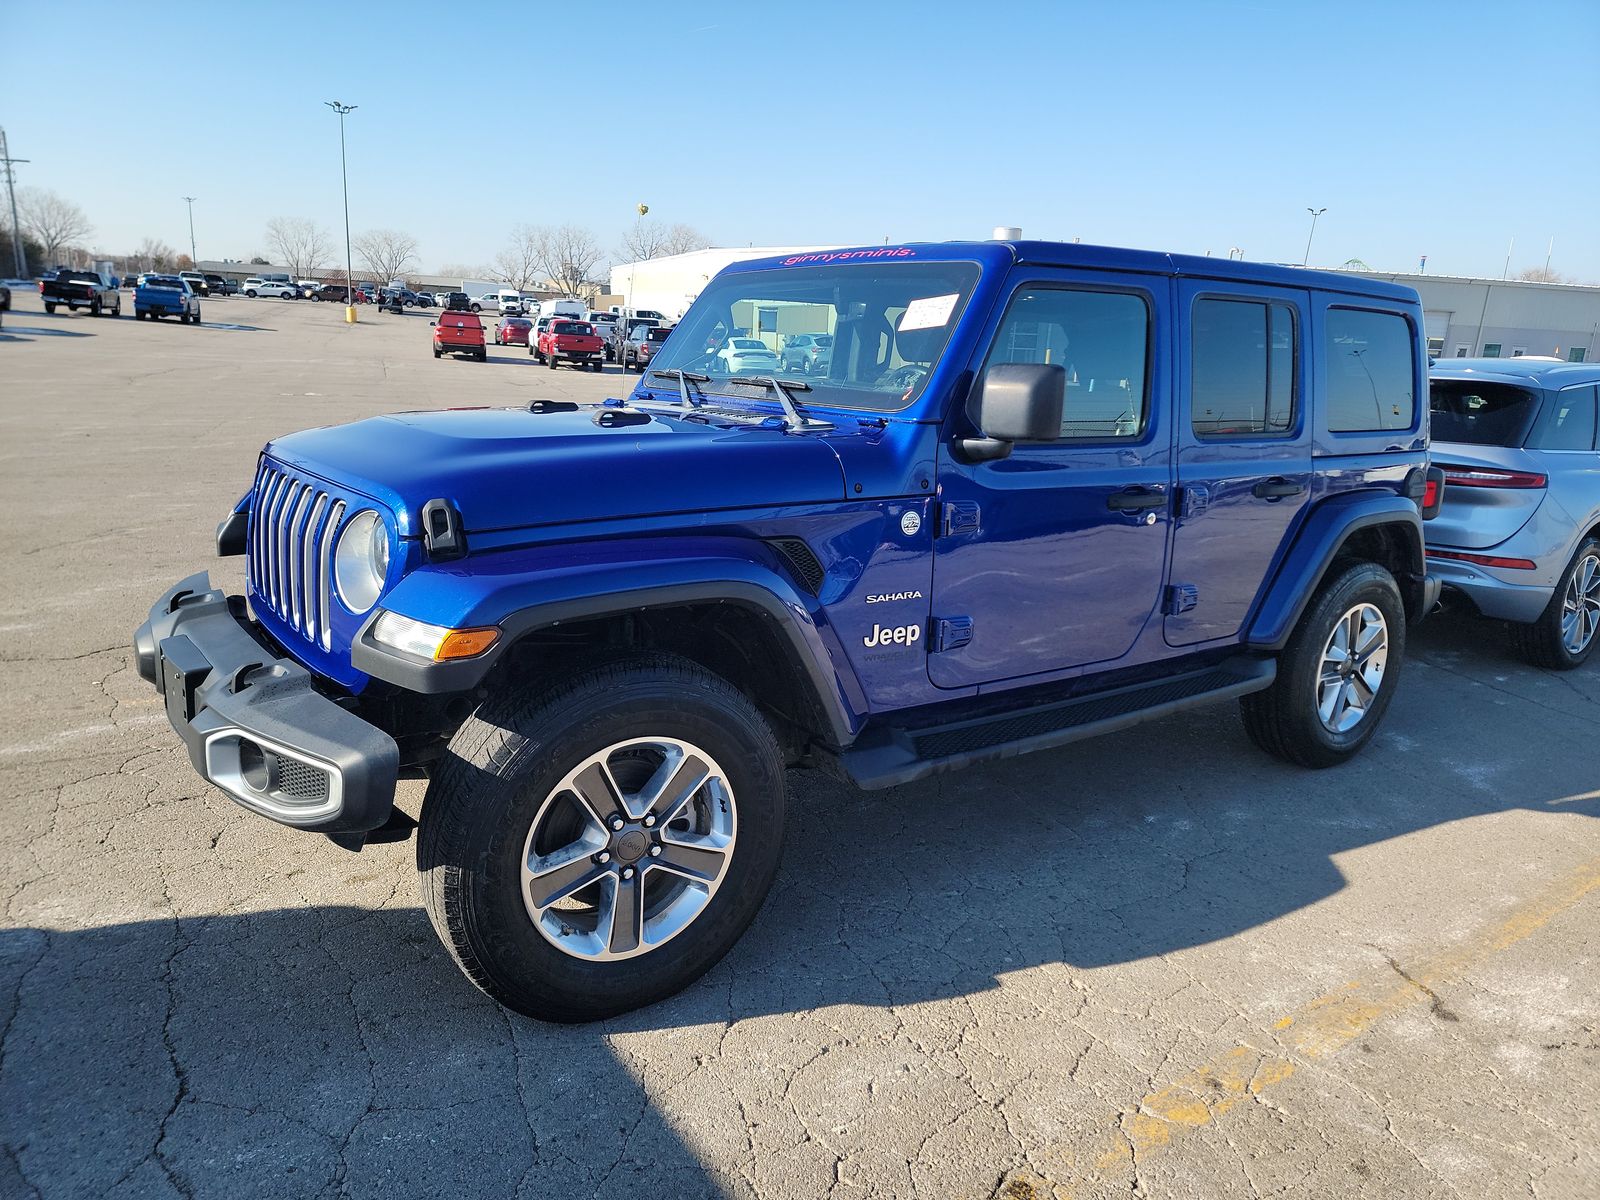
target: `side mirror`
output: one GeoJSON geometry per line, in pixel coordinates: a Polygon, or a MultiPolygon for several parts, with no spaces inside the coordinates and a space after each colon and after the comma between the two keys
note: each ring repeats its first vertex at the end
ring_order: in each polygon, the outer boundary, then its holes
{"type": "Polygon", "coordinates": [[[990,461],[1006,458],[1015,442],[1053,442],[1060,437],[1066,385],[1066,370],[1058,364],[995,363],[982,375],[968,404],[968,413],[984,437],[960,439],[959,448],[970,461],[990,461]]]}

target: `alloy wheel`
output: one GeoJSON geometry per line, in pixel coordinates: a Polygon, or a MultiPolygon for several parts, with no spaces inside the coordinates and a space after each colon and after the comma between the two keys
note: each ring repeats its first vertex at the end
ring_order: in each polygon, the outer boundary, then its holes
{"type": "Polygon", "coordinates": [[[1376,698],[1387,662],[1389,641],[1387,624],[1380,610],[1369,602],[1348,609],[1335,625],[1323,652],[1317,687],[1317,707],[1322,724],[1333,733],[1346,733],[1360,723],[1376,698]]]}
{"type": "Polygon", "coordinates": [[[651,952],[684,930],[704,911],[721,884],[732,857],[736,832],[736,800],[726,774],[710,755],[686,741],[662,736],[620,741],[582,760],[547,796],[534,817],[522,852],[521,883],[525,908],[536,929],[553,947],[586,961],[615,961],[651,952]]]}
{"type": "Polygon", "coordinates": [[[1600,629],[1600,555],[1590,554],[1581,559],[1574,570],[1564,593],[1561,624],[1563,642],[1568,652],[1575,656],[1584,652],[1600,629]]]}

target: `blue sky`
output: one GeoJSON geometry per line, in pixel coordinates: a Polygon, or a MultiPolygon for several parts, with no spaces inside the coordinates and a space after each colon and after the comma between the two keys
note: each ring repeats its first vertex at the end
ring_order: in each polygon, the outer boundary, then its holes
{"type": "Polygon", "coordinates": [[[489,261],[516,223],[584,224],[612,249],[642,200],[664,222],[686,222],[722,244],[862,243],[986,236],[995,224],[1019,224],[1029,236],[1222,255],[1236,245],[1252,260],[1300,261],[1312,206],[1324,207],[1311,259],[1410,271],[1426,253],[1430,273],[1499,273],[1513,237],[1512,271],[1542,264],[1552,235],[1556,270],[1600,283],[1600,3],[1194,3],[1123,0],[1119,3],[633,3],[143,4],[4,2],[0,2],[0,111],[22,183],[55,189],[86,208],[104,250],[129,249],[147,234],[187,248],[184,194],[192,194],[201,257],[246,257],[263,248],[270,217],[307,216],[341,229],[337,120],[321,101],[335,98],[361,106],[349,119],[352,228],[399,227],[419,238],[423,268],[489,261]],[[80,96],[61,94],[64,67],[101,67],[104,88],[83,75],[80,96]]]}

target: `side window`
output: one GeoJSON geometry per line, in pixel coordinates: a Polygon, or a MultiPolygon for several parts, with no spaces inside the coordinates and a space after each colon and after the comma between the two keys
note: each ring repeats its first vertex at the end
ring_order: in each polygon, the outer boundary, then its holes
{"type": "Polygon", "coordinates": [[[1589,386],[1567,389],[1548,395],[1538,421],[1527,443],[1527,447],[1545,450],[1589,450],[1595,448],[1596,418],[1596,387],[1589,386]]]}
{"type": "Polygon", "coordinates": [[[997,333],[987,363],[1060,364],[1066,371],[1067,383],[1061,435],[1062,440],[1102,441],[1138,439],[1147,422],[1147,359],[1151,310],[1142,295],[1036,286],[1022,288],[1015,294],[997,333]]]}
{"type": "Polygon", "coordinates": [[[1416,411],[1414,345],[1409,321],[1397,314],[1329,307],[1326,313],[1326,397],[1328,430],[1335,432],[1377,431],[1408,429],[1415,423],[1416,411]]]}
{"type": "Polygon", "coordinates": [[[1293,428],[1295,417],[1296,328],[1293,307],[1282,303],[1202,297],[1195,302],[1192,312],[1191,422],[1197,437],[1282,436],[1293,428]]]}

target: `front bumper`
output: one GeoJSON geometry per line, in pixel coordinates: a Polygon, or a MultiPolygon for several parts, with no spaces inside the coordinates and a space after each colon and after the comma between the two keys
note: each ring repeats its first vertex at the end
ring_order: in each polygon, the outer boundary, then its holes
{"type": "Polygon", "coordinates": [[[134,635],[137,669],[165,698],[168,720],[187,746],[195,770],[245,808],[288,826],[328,833],[366,832],[384,826],[392,812],[399,757],[395,739],[316,690],[312,674],[294,660],[276,655],[254,632],[242,599],[212,588],[207,572],[187,578],[166,591],[134,635]]]}
{"type": "Polygon", "coordinates": [[[1538,620],[1548,606],[1554,591],[1553,587],[1512,583],[1500,578],[1499,574],[1524,574],[1508,569],[1503,571],[1455,560],[1430,557],[1426,560],[1429,577],[1439,579],[1445,589],[1464,595],[1483,616],[1517,623],[1528,624],[1538,620]]]}

